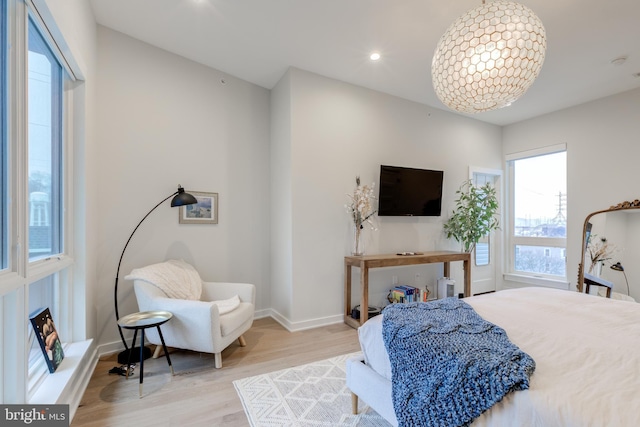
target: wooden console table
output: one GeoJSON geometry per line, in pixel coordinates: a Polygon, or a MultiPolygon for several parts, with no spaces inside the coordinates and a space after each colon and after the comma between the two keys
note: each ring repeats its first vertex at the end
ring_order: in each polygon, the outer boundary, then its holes
{"type": "Polygon", "coordinates": [[[449,278],[450,270],[450,262],[455,261],[463,261],[464,277],[464,297],[470,296],[471,291],[470,258],[470,253],[447,251],[436,251],[432,252],[424,252],[419,255],[403,255],[391,254],[381,255],[347,256],[344,258],[345,270],[345,303],[344,322],[352,327],[357,328],[368,320],[368,281],[370,268],[390,267],[414,265],[444,262],[444,276],[449,278]],[[361,308],[359,321],[351,317],[351,273],[352,267],[360,267],[361,308]]]}

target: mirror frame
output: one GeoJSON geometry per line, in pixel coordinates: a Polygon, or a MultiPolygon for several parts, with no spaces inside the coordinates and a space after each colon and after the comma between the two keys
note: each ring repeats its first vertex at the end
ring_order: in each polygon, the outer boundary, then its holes
{"type": "Polygon", "coordinates": [[[636,199],[632,201],[624,201],[607,209],[594,212],[591,213],[586,217],[583,225],[582,236],[581,257],[578,269],[578,281],[576,286],[578,292],[583,292],[584,286],[584,269],[586,245],[587,244],[586,239],[587,227],[590,219],[597,214],[626,210],[640,209],[640,200],[636,199]]]}

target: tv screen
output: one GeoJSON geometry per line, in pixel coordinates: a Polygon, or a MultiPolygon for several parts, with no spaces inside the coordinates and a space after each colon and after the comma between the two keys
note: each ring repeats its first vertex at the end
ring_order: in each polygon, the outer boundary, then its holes
{"type": "Polygon", "coordinates": [[[380,176],[378,216],[441,216],[441,210],[443,175],[443,171],[430,170],[381,165],[380,176]]]}

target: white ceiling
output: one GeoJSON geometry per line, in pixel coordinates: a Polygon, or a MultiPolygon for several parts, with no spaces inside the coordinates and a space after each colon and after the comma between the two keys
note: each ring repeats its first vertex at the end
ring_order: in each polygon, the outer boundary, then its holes
{"type": "MultiPolygon", "coordinates": [[[[289,67],[293,66],[339,80],[366,87],[438,108],[447,109],[438,99],[431,84],[430,65],[437,41],[452,22],[466,11],[481,5],[481,0],[119,0],[91,0],[97,23],[153,45],[269,89],[275,85],[289,67]],[[373,50],[381,52],[382,60],[371,62],[368,57],[373,50]]],[[[500,110],[476,114],[471,117],[494,124],[505,125],[617,93],[640,87],[640,20],[640,0],[519,0],[537,14],[545,25],[548,45],[545,62],[537,80],[525,95],[511,106],[500,110]],[[629,57],[623,65],[612,65],[610,61],[621,56],[629,57]]]]}

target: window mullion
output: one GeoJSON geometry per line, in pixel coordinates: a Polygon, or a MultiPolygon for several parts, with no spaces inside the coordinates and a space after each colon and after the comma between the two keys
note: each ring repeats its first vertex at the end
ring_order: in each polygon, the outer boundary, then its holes
{"type": "Polygon", "coordinates": [[[566,238],[532,237],[514,236],[512,238],[513,246],[520,245],[532,246],[553,247],[559,247],[563,248],[566,247],[566,238]]]}
{"type": "Polygon", "coordinates": [[[27,177],[28,163],[28,119],[27,115],[28,47],[27,35],[28,29],[28,14],[24,3],[19,1],[9,1],[9,12],[9,32],[10,44],[9,61],[9,108],[12,113],[9,122],[9,141],[8,150],[10,162],[9,166],[10,170],[8,190],[9,206],[9,227],[10,233],[9,268],[22,277],[26,277],[28,257],[28,233],[27,214],[28,200],[27,193],[28,181],[27,177]]]}
{"type": "Polygon", "coordinates": [[[28,281],[32,283],[52,274],[59,272],[63,269],[68,267],[73,264],[73,260],[69,256],[56,256],[30,263],[28,269],[28,281]]]}
{"type": "Polygon", "coordinates": [[[27,138],[28,134],[27,115],[27,29],[28,13],[23,1],[9,0],[7,6],[7,106],[8,111],[7,126],[7,145],[6,150],[8,171],[6,188],[7,192],[7,270],[3,277],[3,291],[1,300],[3,333],[2,352],[3,366],[2,395],[4,403],[22,403],[26,400],[27,388],[28,362],[24,355],[29,353],[28,330],[28,286],[26,282],[28,242],[28,233],[26,217],[27,199],[27,138]]]}

